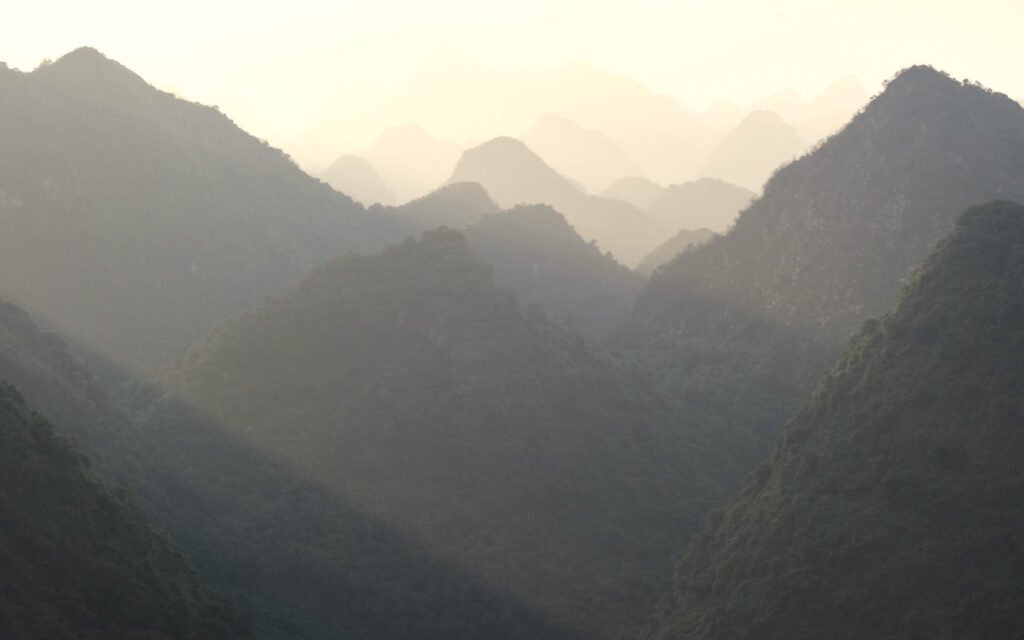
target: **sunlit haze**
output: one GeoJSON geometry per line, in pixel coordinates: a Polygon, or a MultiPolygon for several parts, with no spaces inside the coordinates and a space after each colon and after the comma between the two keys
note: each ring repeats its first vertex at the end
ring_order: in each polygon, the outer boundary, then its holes
{"type": "Polygon", "coordinates": [[[120,0],[81,2],[61,0],[44,3],[7,3],[0,29],[7,64],[26,70],[77,47],[93,46],[160,87],[205,104],[216,104],[245,129],[283,145],[343,88],[358,81],[387,86],[402,80],[437,50],[452,50],[488,67],[547,69],[575,60],[637,79],[657,91],[673,94],[693,109],[704,109],[721,97],[743,102],[784,89],[812,95],[843,74],[857,75],[873,93],[881,81],[909,64],[926,63],[1019,97],[1024,95],[1024,79],[1018,71],[1024,48],[1017,30],[1024,22],[1024,4],[1011,0],[964,2],[925,0],[760,1],[712,0],[523,0],[513,3],[491,3],[474,0],[339,2],[303,0],[287,3],[216,2],[184,0],[154,12],[151,4],[120,0]]]}

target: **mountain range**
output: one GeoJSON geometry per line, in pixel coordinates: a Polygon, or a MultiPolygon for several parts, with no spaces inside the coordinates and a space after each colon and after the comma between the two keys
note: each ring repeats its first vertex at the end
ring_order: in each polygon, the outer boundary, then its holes
{"type": "Polygon", "coordinates": [[[676,586],[644,638],[775,638],[1008,638],[1022,635],[1020,575],[1024,569],[1024,511],[1020,509],[1023,480],[1019,463],[1024,447],[1019,427],[1024,405],[1020,390],[1024,375],[1019,355],[1024,345],[1024,206],[1001,202],[973,209],[963,215],[952,234],[909,282],[894,309],[880,320],[868,321],[781,438],[770,459],[751,473],[740,497],[713,515],[676,570],[676,586]]]}

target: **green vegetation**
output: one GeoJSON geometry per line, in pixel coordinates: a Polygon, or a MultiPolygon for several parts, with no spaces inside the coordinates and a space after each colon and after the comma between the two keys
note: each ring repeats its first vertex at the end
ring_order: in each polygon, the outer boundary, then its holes
{"type": "Polygon", "coordinates": [[[722,417],[752,435],[753,451],[764,450],[778,429],[792,416],[863,320],[885,312],[895,301],[903,282],[952,228],[957,215],[971,205],[997,198],[1024,199],[1024,109],[1008,97],[955,81],[931,68],[915,67],[903,71],[848,126],[810,154],[776,172],[762,196],[745,210],[728,233],[681,255],[657,272],[640,294],[629,319],[617,333],[617,345],[633,351],[660,375],[669,389],[710,414],[722,417]]]}
{"type": "Polygon", "coordinates": [[[0,589],[0,635],[9,640],[63,639],[118,640],[124,638],[210,640],[251,637],[240,614],[225,600],[201,586],[182,556],[170,548],[166,540],[148,527],[141,513],[122,498],[113,496],[96,481],[83,456],[54,434],[49,424],[28,409],[13,387],[0,383],[0,546],[0,568],[4,577],[0,589]]]}
{"type": "Polygon", "coordinates": [[[909,284],[896,308],[880,321],[868,322],[798,416],[788,425],[772,458],[751,474],[740,498],[711,517],[707,529],[693,543],[676,571],[676,587],[647,632],[646,638],[738,639],[1007,638],[1024,637],[1024,594],[1020,579],[1024,572],[1024,478],[1020,462],[1024,452],[1024,413],[1024,207],[1004,202],[971,209],[909,284]]]}
{"type": "MultiPolygon", "coordinates": [[[[676,531],[691,529],[727,489],[720,480],[740,473],[728,454],[722,425],[701,419],[652,387],[646,378],[563,326],[549,322],[538,310],[520,308],[513,295],[494,286],[491,268],[476,258],[462,234],[444,228],[371,257],[348,256],[324,265],[284,297],[221,326],[161,377],[163,400],[140,402],[149,409],[146,431],[163,440],[152,449],[172,452],[167,474],[195,476],[186,494],[166,501],[170,510],[207,500],[216,505],[260,500],[246,495],[274,485],[264,500],[278,505],[223,516],[204,526],[202,517],[166,519],[214,582],[246,603],[256,597],[291,604],[321,575],[354,575],[391,592],[390,607],[399,621],[405,606],[423,614],[424,596],[410,601],[401,581],[386,587],[368,568],[381,567],[407,577],[412,568],[391,557],[361,557],[356,513],[388,525],[437,562],[459,568],[488,589],[525,605],[547,623],[580,630],[591,637],[616,637],[635,629],[649,598],[668,585],[671,558],[682,549],[676,531]],[[283,482],[265,483],[257,479],[275,464],[331,499],[341,514],[334,522],[320,518],[322,499],[310,502],[281,494],[283,482]],[[268,558],[286,568],[287,581],[250,571],[268,558]],[[195,454],[223,450],[217,439],[234,438],[247,446],[250,454],[195,454]],[[210,564],[209,544],[229,544],[237,551],[210,564]],[[310,567],[308,557],[320,558],[330,568],[310,567]],[[320,553],[322,540],[333,541],[329,552],[320,553]],[[286,546],[265,546],[280,535],[286,546]]],[[[452,598],[432,610],[434,629],[457,623],[472,631],[486,612],[466,613],[465,603],[452,598]]],[[[339,617],[334,602],[309,597],[301,608],[322,620],[339,617]]],[[[515,637],[520,628],[510,626],[502,637],[515,637]]],[[[476,637],[462,631],[447,637],[476,637]]]]}

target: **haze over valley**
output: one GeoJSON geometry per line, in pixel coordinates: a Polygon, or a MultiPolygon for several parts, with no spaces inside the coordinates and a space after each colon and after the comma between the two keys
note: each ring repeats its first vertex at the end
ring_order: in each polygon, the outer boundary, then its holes
{"type": "Polygon", "coordinates": [[[273,7],[187,1],[166,15],[132,3],[10,7],[0,33],[0,319],[0,637],[5,639],[300,640],[664,640],[1024,638],[1024,434],[1024,84],[1018,71],[1024,8],[1001,0],[975,5],[640,0],[596,5],[569,0],[508,6],[463,2],[300,3],[273,7]]]}

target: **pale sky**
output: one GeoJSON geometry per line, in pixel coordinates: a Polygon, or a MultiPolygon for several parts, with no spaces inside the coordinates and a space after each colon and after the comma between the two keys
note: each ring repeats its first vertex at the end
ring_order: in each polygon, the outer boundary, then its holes
{"type": "Polygon", "coordinates": [[[721,96],[742,102],[786,88],[810,95],[844,74],[858,75],[872,91],[897,70],[914,63],[929,63],[959,78],[971,78],[1019,99],[1024,98],[1024,38],[1024,0],[774,0],[520,0],[498,3],[481,0],[405,0],[250,2],[203,0],[151,3],[141,0],[8,0],[0,14],[0,60],[25,71],[81,45],[92,46],[131,68],[157,86],[196,101],[216,105],[252,133],[277,142],[296,132],[342,88],[358,80],[388,86],[409,75],[425,58],[438,49],[452,49],[484,65],[505,69],[554,67],[573,59],[636,78],[658,91],[673,94],[692,107],[702,109],[721,96]]]}

